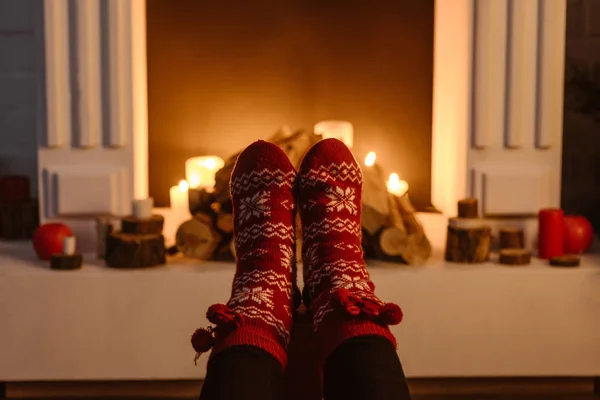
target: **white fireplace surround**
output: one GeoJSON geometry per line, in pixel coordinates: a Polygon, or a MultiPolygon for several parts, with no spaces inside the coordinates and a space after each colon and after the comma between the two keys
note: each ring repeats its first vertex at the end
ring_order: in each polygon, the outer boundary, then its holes
{"type": "MultiPolygon", "coordinates": [[[[437,0],[435,6],[434,77],[432,143],[432,203],[448,217],[454,214],[457,200],[473,194],[480,198],[482,211],[491,216],[520,215],[533,216],[540,207],[559,206],[562,135],[562,114],[566,0],[437,0]]],[[[47,133],[39,149],[39,191],[42,195],[42,217],[43,221],[91,214],[100,211],[119,215],[129,212],[132,197],[148,197],[148,136],[145,7],[145,0],[107,0],[109,74],[102,74],[100,0],[76,1],[75,6],[75,27],[69,31],[69,9],[67,0],[46,0],[45,5],[47,104],[47,133]],[[77,87],[72,87],[70,61],[71,51],[76,53],[77,87]],[[108,85],[108,121],[103,120],[102,85],[108,85]],[[77,37],[77,48],[69,49],[69,34],[77,37]]]]}
{"type": "MultiPolygon", "coordinates": [[[[427,231],[439,249],[444,237],[445,218],[455,214],[455,201],[471,194],[481,198],[481,211],[490,216],[520,215],[532,224],[538,207],[559,205],[566,0],[437,0],[435,4],[432,201],[444,215],[421,215],[424,225],[435,219],[437,228],[427,231]]],[[[88,257],[82,271],[57,273],[35,259],[29,246],[0,243],[0,292],[7,301],[0,301],[4,340],[0,341],[0,381],[54,380],[193,379],[204,376],[205,364],[194,369],[188,335],[202,323],[207,305],[223,301],[233,276],[233,265],[175,262],[164,268],[128,271],[108,269],[88,257]]],[[[392,330],[400,342],[399,351],[408,377],[514,376],[600,376],[598,258],[591,257],[581,269],[555,270],[538,261],[526,269],[502,268],[495,265],[448,265],[438,258],[424,267],[404,268],[383,263],[368,265],[380,296],[403,306],[406,321],[392,330]]],[[[128,214],[133,197],[148,197],[146,33],[144,0],[77,0],[71,8],[68,0],[45,0],[47,130],[39,147],[39,187],[42,221],[67,221],[85,246],[86,238],[94,242],[93,213],[98,213],[128,214]],[[108,74],[103,74],[102,47],[108,29],[108,74]],[[103,27],[100,9],[104,4],[108,9],[103,27]],[[108,86],[108,103],[103,97],[103,88],[108,86]],[[71,80],[73,58],[77,77],[71,80]],[[107,121],[102,104],[109,104],[107,121]]]]}

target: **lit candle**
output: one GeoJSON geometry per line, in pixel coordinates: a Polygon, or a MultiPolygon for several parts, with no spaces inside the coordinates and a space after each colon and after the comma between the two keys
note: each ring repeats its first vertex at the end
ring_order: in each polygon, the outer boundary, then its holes
{"type": "Polygon", "coordinates": [[[146,219],[151,218],[154,202],[153,198],[149,198],[141,199],[134,199],[132,203],[132,213],[133,217],[140,219],[146,219]]]}
{"type": "Polygon", "coordinates": [[[64,238],[63,243],[63,254],[66,255],[70,255],[70,256],[75,254],[76,244],[76,240],[74,236],[69,236],[64,238]]]}
{"type": "Polygon", "coordinates": [[[224,160],[216,156],[202,156],[200,157],[194,157],[187,160],[185,164],[186,178],[190,188],[202,188],[210,191],[214,188],[215,182],[215,173],[224,166],[224,160]]]}
{"type": "Polygon", "coordinates": [[[389,192],[394,195],[400,197],[407,193],[409,187],[407,182],[399,179],[398,173],[391,173],[386,185],[389,192]]]}
{"type": "Polygon", "coordinates": [[[182,221],[189,217],[189,199],[188,192],[189,186],[187,181],[181,180],[178,185],[170,188],[170,202],[171,206],[172,214],[178,221],[182,221]]]}
{"type": "Polygon", "coordinates": [[[314,126],[314,132],[323,136],[323,139],[331,138],[335,138],[341,140],[348,148],[352,149],[353,145],[353,124],[347,121],[328,120],[326,121],[322,121],[318,123],[314,126]]]}

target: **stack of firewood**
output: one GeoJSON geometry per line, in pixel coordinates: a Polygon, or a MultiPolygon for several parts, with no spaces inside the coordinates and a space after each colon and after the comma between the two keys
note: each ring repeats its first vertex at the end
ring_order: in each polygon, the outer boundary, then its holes
{"type": "MultiPolygon", "coordinates": [[[[384,177],[380,176],[375,179],[364,178],[363,197],[363,242],[367,256],[387,261],[415,264],[422,264],[431,255],[431,247],[423,229],[416,217],[414,208],[407,194],[398,197],[388,193],[384,177]]],[[[204,260],[215,260],[226,261],[234,259],[232,206],[229,190],[229,180],[239,152],[228,158],[223,168],[216,173],[214,191],[190,189],[190,211],[194,217],[181,225],[176,236],[176,248],[184,255],[204,260]]],[[[323,137],[310,131],[291,132],[288,128],[282,128],[268,140],[276,144],[282,148],[295,166],[299,167],[305,153],[323,137]]],[[[297,217],[297,261],[301,263],[301,224],[297,217]]]]}

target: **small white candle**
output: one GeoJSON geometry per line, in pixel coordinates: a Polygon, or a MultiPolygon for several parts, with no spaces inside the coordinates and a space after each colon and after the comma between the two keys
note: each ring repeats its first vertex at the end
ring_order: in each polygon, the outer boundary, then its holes
{"type": "Polygon", "coordinates": [[[335,138],[341,140],[348,148],[352,149],[353,145],[353,124],[347,121],[331,120],[325,120],[317,123],[314,127],[314,132],[323,136],[323,139],[331,138],[335,138]]]}
{"type": "Polygon", "coordinates": [[[132,214],[135,218],[142,219],[147,219],[151,218],[152,214],[152,210],[154,205],[154,200],[150,197],[143,199],[134,199],[132,203],[132,214]]]}
{"type": "Polygon", "coordinates": [[[392,173],[389,177],[387,184],[387,188],[390,193],[396,196],[400,197],[407,193],[409,187],[406,181],[400,179],[397,173],[392,173]]]}
{"type": "Polygon", "coordinates": [[[179,221],[185,219],[190,216],[189,209],[189,199],[188,192],[189,186],[186,180],[181,180],[178,185],[170,188],[170,199],[171,209],[175,218],[179,221]]]}
{"type": "Polygon", "coordinates": [[[76,240],[74,236],[69,236],[64,238],[63,243],[63,254],[66,255],[74,255],[75,253],[76,244],[76,240]]]}
{"type": "Polygon", "coordinates": [[[199,188],[208,190],[212,190],[215,184],[215,173],[224,166],[224,160],[216,156],[202,156],[200,157],[194,157],[187,160],[185,164],[186,178],[190,188],[199,188]]]}

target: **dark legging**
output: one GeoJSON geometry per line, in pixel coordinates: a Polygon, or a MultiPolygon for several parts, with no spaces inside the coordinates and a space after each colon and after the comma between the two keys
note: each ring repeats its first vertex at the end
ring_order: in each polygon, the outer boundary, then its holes
{"type": "MultiPolygon", "coordinates": [[[[411,398],[400,361],[391,342],[381,336],[363,336],[347,340],[330,355],[324,366],[323,392],[324,400],[407,400],[411,398]]],[[[280,363],[269,354],[260,349],[249,346],[236,346],[225,350],[213,357],[209,362],[207,374],[200,398],[202,400],[283,400],[283,373],[280,363]]]]}

